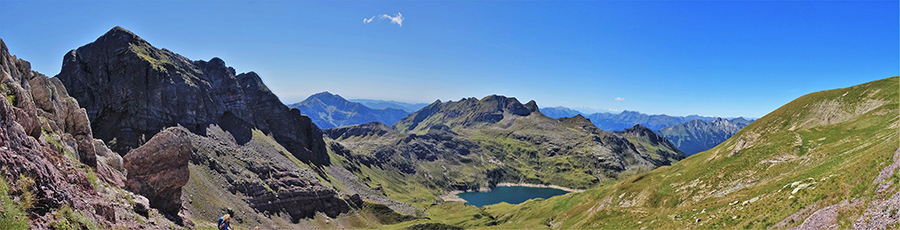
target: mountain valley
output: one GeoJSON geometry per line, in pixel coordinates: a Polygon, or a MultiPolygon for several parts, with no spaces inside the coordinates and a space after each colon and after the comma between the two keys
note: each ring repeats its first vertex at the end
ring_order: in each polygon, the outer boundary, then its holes
{"type": "Polygon", "coordinates": [[[33,70],[30,63],[10,54],[6,44],[0,40],[0,162],[0,225],[4,229],[216,229],[216,219],[227,213],[237,228],[286,229],[545,229],[684,229],[688,228],[811,229],[835,228],[880,229],[900,227],[900,77],[892,77],[849,87],[809,93],[758,119],[652,115],[632,111],[586,114],[563,107],[538,108],[538,102],[497,95],[420,104],[361,99],[347,100],[336,94],[321,91],[296,104],[284,105],[256,72],[239,73],[222,59],[192,60],[168,49],[160,48],[118,25],[88,44],[64,53],[60,73],[51,78],[33,70]],[[502,184],[562,188],[572,192],[545,199],[532,199],[519,204],[499,203],[479,207],[459,202],[458,192],[491,190],[502,184]]]}

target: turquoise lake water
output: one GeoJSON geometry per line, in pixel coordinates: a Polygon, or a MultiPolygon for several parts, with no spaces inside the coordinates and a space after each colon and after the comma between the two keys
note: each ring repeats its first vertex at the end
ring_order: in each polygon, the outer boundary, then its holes
{"type": "Polygon", "coordinates": [[[542,188],[518,186],[499,186],[488,192],[468,192],[457,194],[458,197],[467,201],[466,203],[481,207],[487,205],[496,204],[502,202],[506,202],[512,204],[518,204],[530,199],[539,198],[547,198],[559,195],[566,194],[567,192],[563,190],[552,188],[542,188]]]}

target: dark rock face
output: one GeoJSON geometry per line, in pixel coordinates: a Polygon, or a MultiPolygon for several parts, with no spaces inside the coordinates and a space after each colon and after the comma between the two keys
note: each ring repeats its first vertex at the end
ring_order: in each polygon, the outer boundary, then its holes
{"type": "Polygon", "coordinates": [[[217,57],[207,61],[192,61],[169,50],[156,48],[131,32],[117,26],[93,42],[65,54],[61,73],[54,78],[59,79],[86,110],[87,115],[93,123],[91,128],[96,136],[104,140],[113,151],[123,154],[142,145],[163,128],[181,125],[193,132],[200,133],[210,124],[217,123],[219,118],[228,112],[268,134],[272,134],[276,140],[301,160],[327,165],[329,161],[320,130],[305,116],[301,115],[299,110],[287,108],[278,99],[263,83],[259,76],[253,72],[238,74],[217,57]]]}
{"type": "Polygon", "coordinates": [[[159,133],[141,147],[131,150],[124,158],[124,166],[128,171],[126,185],[128,189],[149,198],[150,206],[170,215],[176,216],[181,208],[181,188],[188,182],[190,174],[188,164],[191,152],[190,141],[184,137],[187,131],[181,128],[169,128],[159,133]]]}

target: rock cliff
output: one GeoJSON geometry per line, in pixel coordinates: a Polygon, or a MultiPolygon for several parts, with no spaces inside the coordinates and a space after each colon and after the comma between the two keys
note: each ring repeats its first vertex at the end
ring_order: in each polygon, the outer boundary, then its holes
{"type": "Polygon", "coordinates": [[[130,201],[146,199],[121,189],[125,179],[121,156],[110,152],[102,141],[93,139],[91,125],[85,112],[74,98],[70,97],[60,81],[31,70],[29,63],[9,54],[6,44],[0,39],[0,93],[4,98],[0,103],[0,166],[0,182],[7,183],[0,186],[13,189],[0,193],[0,198],[16,205],[4,204],[4,208],[11,207],[17,210],[4,209],[0,222],[11,225],[2,227],[43,229],[54,228],[105,228],[164,227],[174,224],[168,220],[146,216],[150,210],[130,201]]]}
{"type": "Polygon", "coordinates": [[[234,69],[225,65],[224,61],[215,57],[207,61],[193,61],[166,49],[159,49],[124,28],[115,27],[93,42],[71,51],[65,55],[61,72],[55,78],[59,80],[86,110],[87,115],[93,123],[92,129],[95,135],[105,141],[113,151],[123,154],[146,143],[151,137],[164,128],[180,125],[195,133],[201,134],[209,124],[217,124],[226,112],[247,122],[254,127],[273,136],[276,141],[301,160],[327,166],[329,161],[320,130],[305,116],[301,115],[300,111],[286,107],[263,83],[260,77],[254,72],[236,74],[234,69]]]}

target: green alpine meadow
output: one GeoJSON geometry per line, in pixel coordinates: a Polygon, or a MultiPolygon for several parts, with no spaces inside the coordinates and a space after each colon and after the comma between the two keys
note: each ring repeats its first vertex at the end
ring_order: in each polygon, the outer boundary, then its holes
{"type": "Polygon", "coordinates": [[[197,229],[405,229],[900,229],[900,26],[897,1],[176,1],[0,1],[0,191],[0,230],[197,229]]]}

